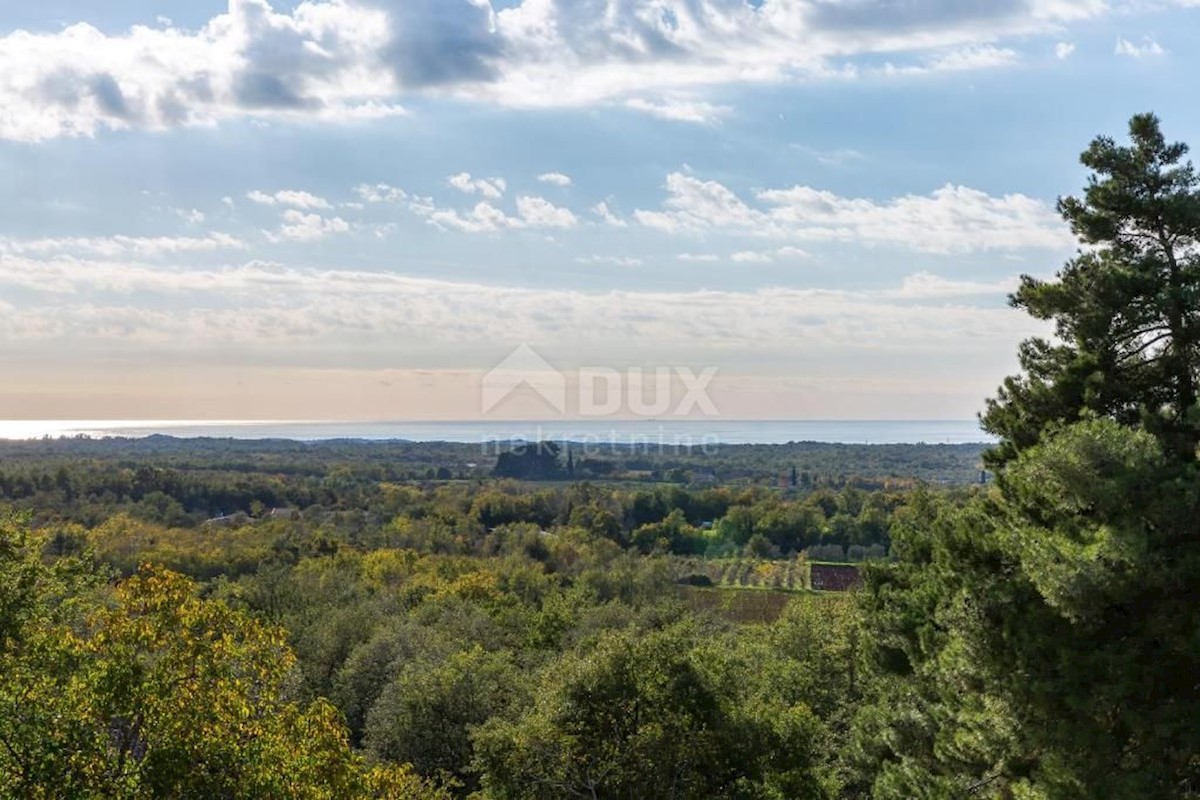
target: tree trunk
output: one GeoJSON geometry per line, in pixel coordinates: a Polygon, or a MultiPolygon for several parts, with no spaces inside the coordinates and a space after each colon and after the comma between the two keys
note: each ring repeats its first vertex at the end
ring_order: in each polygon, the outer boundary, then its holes
{"type": "Polygon", "coordinates": [[[1197,401],[1197,391],[1190,358],[1192,343],[1189,338],[1188,311],[1185,304],[1182,278],[1173,246],[1164,230],[1160,228],[1159,235],[1168,266],[1168,324],[1171,335],[1171,371],[1175,386],[1175,418],[1172,422],[1170,432],[1170,445],[1175,455],[1185,462],[1195,461],[1197,446],[1200,442],[1200,432],[1189,419],[1197,401]]]}

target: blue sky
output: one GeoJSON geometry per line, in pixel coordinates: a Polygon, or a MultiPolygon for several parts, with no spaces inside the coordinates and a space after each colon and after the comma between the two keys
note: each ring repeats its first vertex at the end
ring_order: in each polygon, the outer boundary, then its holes
{"type": "MultiPolygon", "coordinates": [[[[557,368],[716,367],[711,389],[722,415],[740,417],[967,418],[1013,366],[1015,345],[1039,327],[1004,305],[1019,274],[1050,275],[1075,248],[1053,208],[1055,198],[1083,186],[1077,154],[1096,133],[1121,136],[1130,114],[1152,109],[1173,138],[1199,142],[1197,3],[1081,0],[909,0],[355,0],[85,3],[54,0],[0,9],[0,270],[0,355],[6,362],[0,418],[475,418],[483,374],[524,343],[557,368]]],[[[519,397],[500,415],[543,416],[536,397],[519,397]]]]}

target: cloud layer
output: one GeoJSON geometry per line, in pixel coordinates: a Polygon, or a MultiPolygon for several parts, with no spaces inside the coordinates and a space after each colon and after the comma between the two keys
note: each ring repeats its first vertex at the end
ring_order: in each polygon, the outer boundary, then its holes
{"type": "Polygon", "coordinates": [[[861,198],[851,198],[806,186],[756,191],[756,204],[748,203],[726,186],[677,171],[666,178],[667,197],[660,210],[636,210],[633,217],[642,224],[669,233],[719,231],[803,241],[837,241],[896,246],[935,253],[1070,247],[1074,240],[1057,215],[1044,203],[1019,193],[996,197],[975,189],[948,184],[927,195],[906,195],[882,202],[861,198]]]}
{"type": "MultiPolygon", "coordinates": [[[[487,0],[305,0],[288,13],[274,9],[267,0],[229,0],[229,8],[198,30],[140,25],[114,36],[82,22],[51,33],[16,31],[0,39],[0,138],[30,141],[115,129],[210,125],[234,116],[297,116],[332,119],[368,118],[404,113],[398,103],[411,92],[434,92],[521,108],[611,103],[675,120],[714,122],[730,110],[696,95],[697,90],[719,84],[853,76],[863,70],[858,57],[886,54],[900,62],[890,70],[919,72],[988,68],[1013,63],[1016,53],[991,44],[1001,37],[1054,31],[1067,22],[1103,13],[1103,0],[1000,0],[971,4],[939,0],[887,3],[864,0],[527,0],[497,9],[487,0]]],[[[1122,52],[1148,48],[1129,44],[1122,52]]]]}
{"type": "Polygon", "coordinates": [[[751,291],[588,291],[507,287],[414,278],[386,272],[300,269],[259,261],[223,268],[168,268],[124,261],[0,255],[0,286],[33,294],[39,302],[6,307],[0,315],[0,341],[27,353],[47,346],[60,353],[100,347],[109,355],[166,348],[173,359],[212,350],[250,360],[275,352],[315,359],[325,352],[354,352],[359,363],[386,358],[402,364],[409,355],[464,347],[466,352],[518,343],[586,351],[600,341],[612,358],[642,359],[647,341],[654,341],[656,354],[718,359],[754,353],[754,357],[788,361],[798,349],[812,348],[826,359],[845,352],[962,353],[978,349],[1007,351],[1031,327],[1028,319],[998,302],[1015,281],[992,284],[958,281],[918,272],[892,288],[858,291],[780,288],[751,291]]]}

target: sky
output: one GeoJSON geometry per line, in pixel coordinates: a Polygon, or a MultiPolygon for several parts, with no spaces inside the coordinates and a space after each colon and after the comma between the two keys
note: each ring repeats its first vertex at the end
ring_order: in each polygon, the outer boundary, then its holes
{"type": "Polygon", "coordinates": [[[959,419],[972,417],[1014,365],[1018,341],[1045,330],[1005,302],[1022,274],[1050,277],[1077,248],[1054,208],[1057,197],[1081,191],[1087,176],[1077,156],[1096,134],[1121,138],[1132,113],[1157,112],[1169,138],[1200,142],[1194,75],[1200,74],[1200,0],[344,0],[39,1],[0,8],[0,419],[270,419],[349,420],[527,418],[582,414],[597,374],[602,390],[626,396],[613,414],[633,416],[663,370],[673,398],[688,396],[687,375],[702,376],[711,404],[689,404],[690,412],[744,419],[959,419]],[[560,372],[569,402],[555,409],[530,381],[499,401],[483,397],[495,366],[560,372]]]}

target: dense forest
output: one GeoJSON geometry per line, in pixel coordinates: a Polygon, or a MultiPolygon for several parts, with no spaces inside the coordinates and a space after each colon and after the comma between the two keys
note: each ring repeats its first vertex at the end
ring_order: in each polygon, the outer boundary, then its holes
{"type": "MultiPolygon", "coordinates": [[[[504,451],[489,461],[469,462],[441,461],[439,466],[421,466],[434,458],[465,458],[459,447],[435,444],[223,442],[162,439],[151,441],[45,441],[0,445],[0,500],[14,510],[30,512],[35,523],[75,523],[94,530],[120,515],[163,527],[159,540],[173,536],[210,538],[224,529],[235,529],[238,541],[275,537],[322,538],[353,546],[419,547],[430,552],[477,553],[500,526],[524,522],[542,529],[576,528],[637,551],[720,557],[748,552],[764,556],[793,555],[812,548],[850,548],[856,561],[864,547],[886,548],[889,528],[919,486],[960,493],[968,486],[899,476],[907,462],[918,475],[923,465],[945,456],[925,453],[926,446],[857,446],[842,449],[846,460],[832,462],[832,475],[813,470],[829,458],[823,446],[813,445],[821,457],[769,473],[767,479],[720,482],[683,475],[633,479],[622,469],[603,479],[574,478],[570,448],[548,443],[504,451]],[[871,476],[870,465],[885,462],[893,475],[871,476]],[[888,447],[904,456],[874,454],[872,447],[888,447]],[[503,477],[514,472],[538,472],[523,479],[503,477]]],[[[979,449],[968,447],[954,454],[968,472],[977,473],[979,449]]],[[[707,458],[725,464],[753,460],[741,453],[721,461],[718,453],[707,458]]]]}
{"type": "Polygon", "coordinates": [[[0,443],[0,795],[16,797],[611,798],[1200,798],[1200,538],[1200,406],[1200,178],[1150,114],[1131,119],[1128,144],[1097,137],[1081,158],[1092,174],[1081,196],[1058,204],[1082,248],[1051,280],[1024,278],[1012,304],[1054,325],[1054,338],[1021,344],[1021,373],[1006,380],[981,416],[1000,443],[982,454],[976,446],[745,445],[705,452],[574,452],[569,444],[508,448],[485,459],[478,445],[147,440],[54,440],[0,443]],[[825,580],[829,563],[851,564],[845,584],[825,580]]]}
{"type": "MultiPolygon", "coordinates": [[[[348,440],[302,442],[283,440],[189,439],[153,436],[141,439],[103,439],[71,438],[0,442],[1,491],[35,490],[61,467],[98,484],[112,473],[154,469],[178,473],[180,480],[203,481],[206,476],[230,484],[249,474],[270,475],[296,491],[335,477],[359,482],[472,480],[496,477],[528,477],[559,481],[614,481],[656,483],[782,486],[794,484],[802,488],[856,486],[867,489],[924,482],[956,486],[979,481],[983,444],[894,444],[870,445],[803,442],[775,445],[668,445],[548,443],[557,453],[547,474],[527,476],[500,463],[517,455],[516,465],[538,451],[539,443],[525,445],[501,442],[463,443],[348,440]]],[[[116,483],[110,488],[127,493],[126,487],[116,483]]],[[[290,500],[303,503],[303,495],[290,500]]]]}

